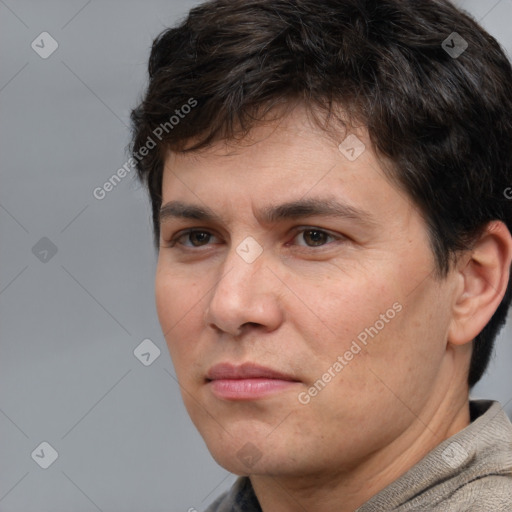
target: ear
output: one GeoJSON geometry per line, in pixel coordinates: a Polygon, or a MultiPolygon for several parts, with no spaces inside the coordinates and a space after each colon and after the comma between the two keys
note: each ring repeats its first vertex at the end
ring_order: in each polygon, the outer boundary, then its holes
{"type": "Polygon", "coordinates": [[[502,300],[508,285],[512,259],[512,237],[505,224],[499,220],[489,223],[469,254],[458,262],[458,281],[459,285],[455,294],[451,321],[448,332],[448,341],[453,344],[460,345],[470,342],[478,335],[489,321],[502,300]]]}

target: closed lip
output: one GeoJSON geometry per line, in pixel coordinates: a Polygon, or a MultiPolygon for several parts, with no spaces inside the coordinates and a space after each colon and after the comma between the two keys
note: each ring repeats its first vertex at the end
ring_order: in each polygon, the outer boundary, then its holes
{"type": "Polygon", "coordinates": [[[206,379],[209,381],[215,380],[236,379],[255,379],[259,378],[264,379],[272,379],[298,382],[298,379],[288,374],[255,364],[250,362],[239,365],[226,362],[223,362],[215,365],[209,369],[206,375],[206,379]]]}

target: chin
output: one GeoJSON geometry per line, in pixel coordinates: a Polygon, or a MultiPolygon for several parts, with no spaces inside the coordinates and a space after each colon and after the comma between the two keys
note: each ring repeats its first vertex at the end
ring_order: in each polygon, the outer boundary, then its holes
{"type": "MultiPolygon", "coordinates": [[[[210,450],[211,455],[218,464],[229,472],[239,476],[260,475],[278,475],[283,473],[284,469],[276,460],[269,460],[269,456],[252,449],[243,448],[229,453],[219,450],[216,454],[216,450],[210,450]]],[[[275,454],[270,458],[275,459],[275,454]]]]}
{"type": "Polygon", "coordinates": [[[297,459],[297,450],[276,439],[273,445],[268,438],[268,432],[260,438],[256,435],[251,435],[246,432],[244,436],[232,436],[227,435],[220,440],[205,440],[210,454],[219,465],[228,471],[239,476],[258,475],[278,476],[287,475],[300,475],[304,474],[303,461],[297,459]]]}

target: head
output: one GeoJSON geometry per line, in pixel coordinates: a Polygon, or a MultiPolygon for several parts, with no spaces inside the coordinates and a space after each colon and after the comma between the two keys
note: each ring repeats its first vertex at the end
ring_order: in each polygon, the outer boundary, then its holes
{"type": "Polygon", "coordinates": [[[497,42],[471,19],[446,1],[356,0],[317,2],[306,0],[220,0],[195,7],[179,26],[165,31],[154,41],[149,64],[149,84],[142,102],[133,112],[133,161],[150,195],[158,260],[156,280],[157,310],[189,412],[217,461],[235,472],[243,473],[243,463],[228,450],[250,437],[267,457],[266,472],[307,466],[313,472],[335,446],[344,446],[343,463],[346,467],[397,438],[426,410],[434,411],[449,388],[455,400],[478,382],[487,367],[495,339],[505,321],[512,294],[510,282],[512,211],[512,141],[511,66],[497,42]],[[214,364],[228,361],[234,363],[254,362],[286,374],[293,380],[280,391],[257,400],[235,400],[212,390],[208,372],[214,364]],[[458,32],[468,45],[461,54],[450,53],[445,44],[461,46],[451,33],[458,32]],[[404,413],[385,429],[380,419],[390,411],[404,413]],[[318,458],[295,453],[297,441],[318,458]],[[321,212],[339,202],[337,214],[321,212]]]}

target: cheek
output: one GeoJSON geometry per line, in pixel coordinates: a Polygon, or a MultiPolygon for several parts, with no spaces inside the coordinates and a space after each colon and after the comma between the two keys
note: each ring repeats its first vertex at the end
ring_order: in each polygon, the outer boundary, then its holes
{"type": "Polygon", "coordinates": [[[321,286],[310,288],[305,296],[314,315],[299,316],[302,328],[312,334],[311,339],[319,341],[319,331],[326,334],[320,337],[323,341],[315,347],[315,352],[319,355],[319,345],[323,346],[321,359],[334,361],[338,355],[342,355],[347,351],[357,352],[357,357],[347,356],[357,361],[349,363],[354,370],[363,371],[367,364],[386,374],[391,373],[398,364],[402,364],[403,372],[410,373],[421,361],[435,364],[439,356],[439,346],[427,347],[432,343],[438,342],[440,332],[445,327],[435,323],[442,307],[432,296],[432,290],[419,289],[413,294],[403,293],[408,287],[408,280],[400,277],[395,268],[378,273],[374,271],[344,278],[324,281],[321,286]]]}
{"type": "Polygon", "coordinates": [[[430,393],[445,352],[445,336],[447,317],[443,301],[434,288],[428,285],[420,288],[410,295],[400,299],[401,311],[394,316],[375,337],[368,341],[367,349],[368,359],[374,372],[390,389],[414,403],[421,401],[430,393]]]}
{"type": "Polygon", "coordinates": [[[155,282],[155,300],[157,313],[162,331],[165,337],[172,358],[180,356],[180,344],[179,340],[184,340],[194,327],[198,325],[198,317],[201,313],[202,304],[200,301],[200,297],[196,297],[197,287],[183,277],[176,273],[172,273],[157,267],[155,282]]]}
{"type": "Polygon", "coordinates": [[[392,306],[396,301],[397,293],[389,287],[388,283],[380,285],[372,276],[359,276],[355,279],[339,280],[317,290],[315,294],[315,302],[317,306],[315,313],[322,319],[325,326],[329,327],[328,334],[335,348],[341,349],[349,347],[352,341],[360,339],[362,349],[366,340],[372,339],[372,335],[377,336],[386,331],[389,327],[400,314],[396,309],[401,309],[399,305],[392,306]],[[380,316],[384,314],[384,320],[380,316]]]}
{"type": "Polygon", "coordinates": [[[163,271],[158,268],[157,269],[155,280],[155,300],[157,312],[163,333],[167,333],[175,321],[175,317],[180,313],[177,309],[181,306],[176,299],[177,291],[176,281],[171,278],[163,271]]]}

